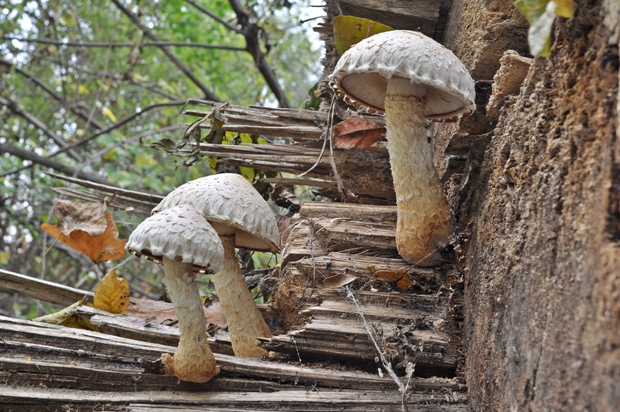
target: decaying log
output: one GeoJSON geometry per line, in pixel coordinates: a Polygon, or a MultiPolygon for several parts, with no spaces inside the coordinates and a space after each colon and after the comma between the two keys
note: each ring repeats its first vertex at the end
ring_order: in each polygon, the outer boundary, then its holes
{"type": "Polygon", "coordinates": [[[453,376],[462,359],[458,352],[459,342],[454,342],[448,330],[456,322],[449,279],[444,269],[421,268],[408,264],[399,258],[394,241],[396,212],[394,207],[384,207],[331,203],[304,203],[291,228],[283,257],[278,285],[274,297],[276,310],[280,313],[279,319],[288,333],[264,340],[262,345],[270,350],[290,354],[293,359],[344,359],[374,365],[377,351],[373,338],[390,360],[397,373],[404,373],[405,364],[412,362],[419,376],[453,376]],[[336,289],[331,289],[323,284],[336,278],[336,289]],[[341,286],[351,287],[352,294],[341,286]]]}
{"type": "MultiPolygon", "coordinates": [[[[330,162],[329,149],[321,156],[321,150],[297,145],[254,144],[231,145],[209,144],[201,144],[200,149],[203,156],[217,157],[219,162],[236,166],[243,166],[265,171],[286,172],[298,175],[304,173],[310,177],[324,179],[316,185],[325,188],[331,188],[333,193],[331,197],[338,198],[337,185],[330,162]]],[[[334,158],[338,172],[343,182],[344,187],[357,195],[361,202],[373,203],[382,199],[386,202],[395,203],[395,198],[389,161],[389,156],[384,148],[380,146],[374,150],[334,150],[334,158]]],[[[312,186],[312,179],[305,184],[312,186]]]]}
{"type": "MultiPolygon", "coordinates": [[[[292,140],[303,145],[318,146],[322,144],[322,137],[325,132],[329,113],[323,111],[279,108],[274,108],[255,106],[244,107],[227,104],[220,112],[227,122],[217,130],[239,133],[255,134],[267,137],[281,138],[288,141],[292,140]]],[[[221,107],[221,103],[202,100],[191,100],[189,104],[206,107],[209,111],[191,109],[185,110],[184,115],[196,117],[201,119],[209,116],[212,110],[221,107]]],[[[360,114],[360,117],[366,118],[379,125],[384,125],[383,116],[370,114],[360,114]]],[[[210,129],[212,125],[208,122],[200,124],[201,128],[210,129]]]]}
{"type": "Polygon", "coordinates": [[[94,293],[47,281],[0,269],[0,291],[15,293],[41,300],[47,302],[63,306],[68,306],[86,297],[92,297],[94,293]]]}
{"type": "MultiPolygon", "coordinates": [[[[174,347],[148,343],[87,331],[0,317],[0,409],[52,410],[70,404],[85,410],[116,408],[120,410],[133,410],[131,404],[138,403],[137,410],[161,407],[163,411],[192,406],[197,408],[214,407],[241,409],[264,410],[277,406],[299,410],[300,405],[306,409],[331,410],[360,408],[390,410],[400,410],[401,397],[393,380],[361,372],[347,372],[250,359],[245,359],[216,354],[216,359],[223,369],[217,379],[204,384],[181,382],[175,377],[164,375],[159,360],[161,353],[174,351],[174,347]]],[[[465,397],[462,384],[450,379],[426,379],[413,377],[410,382],[406,398],[408,404],[430,406],[435,410],[462,411],[465,406],[465,397]]]]}
{"type": "Polygon", "coordinates": [[[369,292],[363,292],[356,297],[361,303],[361,311],[344,295],[335,295],[333,290],[324,290],[319,296],[322,304],[302,311],[312,319],[302,329],[266,340],[265,349],[289,353],[300,358],[322,359],[375,360],[376,350],[367,330],[360,320],[360,311],[371,328],[375,338],[385,352],[394,357],[392,361],[397,372],[403,372],[408,361],[415,365],[418,374],[424,376],[453,376],[457,362],[453,346],[448,342],[442,329],[446,316],[447,298],[425,295],[404,294],[396,292],[370,294],[373,299],[384,298],[379,302],[372,303],[363,298],[369,292]],[[408,354],[403,358],[402,353],[408,354]]]}

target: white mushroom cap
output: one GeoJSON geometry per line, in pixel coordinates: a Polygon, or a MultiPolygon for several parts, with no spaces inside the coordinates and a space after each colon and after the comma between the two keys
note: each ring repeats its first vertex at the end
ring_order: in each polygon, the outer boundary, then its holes
{"type": "Polygon", "coordinates": [[[360,41],[343,54],[330,78],[330,84],[335,91],[345,95],[345,101],[357,107],[366,107],[371,112],[384,112],[384,102],[387,86],[387,80],[393,78],[405,78],[410,80],[412,84],[427,86],[425,117],[435,121],[455,121],[460,116],[467,116],[475,110],[475,99],[474,82],[462,62],[449,50],[425,35],[413,31],[395,30],[377,34],[360,41]]]}
{"type": "Polygon", "coordinates": [[[235,242],[235,247],[252,250],[277,252],[280,242],[279,233],[275,217],[266,202],[251,184],[240,175],[231,173],[222,173],[192,180],[180,186],[171,192],[153,209],[152,213],[157,214],[170,207],[180,204],[189,204],[195,207],[219,232],[221,225],[236,229],[235,242]]]}
{"type": "Polygon", "coordinates": [[[143,256],[149,260],[162,264],[162,257],[172,260],[193,264],[196,272],[210,273],[219,271],[222,265],[224,254],[223,247],[217,233],[199,212],[193,207],[189,205],[179,205],[147,218],[132,232],[125,247],[129,251],[139,257],[143,256]]]}

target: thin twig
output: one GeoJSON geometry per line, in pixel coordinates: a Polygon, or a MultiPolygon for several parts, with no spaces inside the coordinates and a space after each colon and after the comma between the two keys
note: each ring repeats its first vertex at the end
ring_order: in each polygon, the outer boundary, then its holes
{"type": "Polygon", "coordinates": [[[337,183],[338,193],[343,194],[344,192],[344,186],[341,178],[339,174],[337,169],[333,152],[333,119],[335,104],[337,97],[335,93],[332,96],[329,112],[327,128],[327,139],[329,140],[330,154],[330,163],[337,183]]]}
{"type": "MultiPolygon", "coordinates": [[[[27,38],[8,36],[0,36],[0,40],[11,41],[17,41],[27,43],[38,43],[42,44],[66,46],[77,47],[100,48],[110,48],[133,47],[135,46],[135,42],[91,42],[69,41],[64,41],[35,38],[27,38]]],[[[222,45],[218,45],[184,42],[162,41],[152,41],[150,42],[144,42],[139,45],[142,47],[160,47],[164,46],[212,49],[235,51],[246,51],[246,48],[240,47],[222,45]]]]}
{"type": "MultiPolygon", "coordinates": [[[[217,101],[221,100],[197,78],[167,47],[168,46],[159,46],[159,48],[177,68],[183,72],[204,94],[206,99],[217,101]]],[[[147,26],[143,24],[137,16],[133,13],[119,0],[111,0],[142,32],[147,37],[153,41],[159,42],[161,40],[151,32],[147,26]]]]}
{"type": "Polygon", "coordinates": [[[390,376],[397,385],[402,395],[402,408],[403,412],[407,412],[408,411],[405,394],[407,390],[407,386],[404,385],[393,370],[390,363],[386,358],[374,336],[374,334],[363,313],[353,293],[348,286],[344,286],[347,292],[347,297],[355,304],[358,314],[362,320],[365,329],[376,349],[380,358],[382,364],[390,376]]]}

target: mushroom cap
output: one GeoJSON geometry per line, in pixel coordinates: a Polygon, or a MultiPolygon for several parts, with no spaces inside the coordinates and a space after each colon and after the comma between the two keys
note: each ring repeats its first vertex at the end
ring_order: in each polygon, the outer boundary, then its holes
{"type": "Polygon", "coordinates": [[[131,234],[126,244],[125,248],[135,255],[162,264],[162,258],[193,264],[196,273],[214,273],[219,271],[222,265],[224,254],[222,243],[217,233],[200,213],[193,207],[189,205],[179,205],[165,210],[144,220],[131,234]]]}
{"type": "Polygon", "coordinates": [[[461,116],[467,116],[475,110],[475,100],[474,82],[464,65],[450,50],[428,37],[418,32],[402,30],[395,30],[377,34],[360,41],[343,54],[330,77],[330,84],[335,91],[345,95],[345,101],[357,107],[365,107],[371,112],[385,112],[384,103],[387,87],[387,80],[393,78],[405,78],[416,84],[427,86],[426,107],[424,115],[429,119],[435,121],[455,121],[461,116]]]}
{"type": "Polygon", "coordinates": [[[180,186],[171,192],[151,211],[155,215],[170,207],[180,204],[189,204],[195,207],[214,227],[218,232],[223,233],[223,226],[229,229],[236,229],[235,238],[235,247],[252,250],[276,252],[279,248],[280,238],[276,220],[274,215],[268,205],[252,185],[240,175],[232,173],[222,173],[199,178],[188,182],[180,186]]]}

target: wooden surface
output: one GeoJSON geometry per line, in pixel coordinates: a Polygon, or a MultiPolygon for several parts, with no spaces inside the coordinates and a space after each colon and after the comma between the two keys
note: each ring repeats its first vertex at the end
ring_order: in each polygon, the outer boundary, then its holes
{"type": "MultiPolygon", "coordinates": [[[[163,375],[159,357],[161,353],[174,351],[174,347],[149,343],[88,331],[67,328],[9,318],[0,317],[0,410],[54,410],[70,404],[85,410],[180,410],[190,407],[202,408],[209,407],[231,408],[238,410],[272,410],[277,407],[286,410],[298,410],[301,404],[305,410],[401,410],[401,397],[392,379],[361,372],[352,372],[243,358],[216,354],[216,359],[222,370],[218,378],[205,384],[179,382],[175,377],[163,375]]],[[[409,383],[406,403],[424,405],[438,410],[455,411],[466,410],[462,384],[450,379],[426,379],[413,377],[409,383]]]]}

